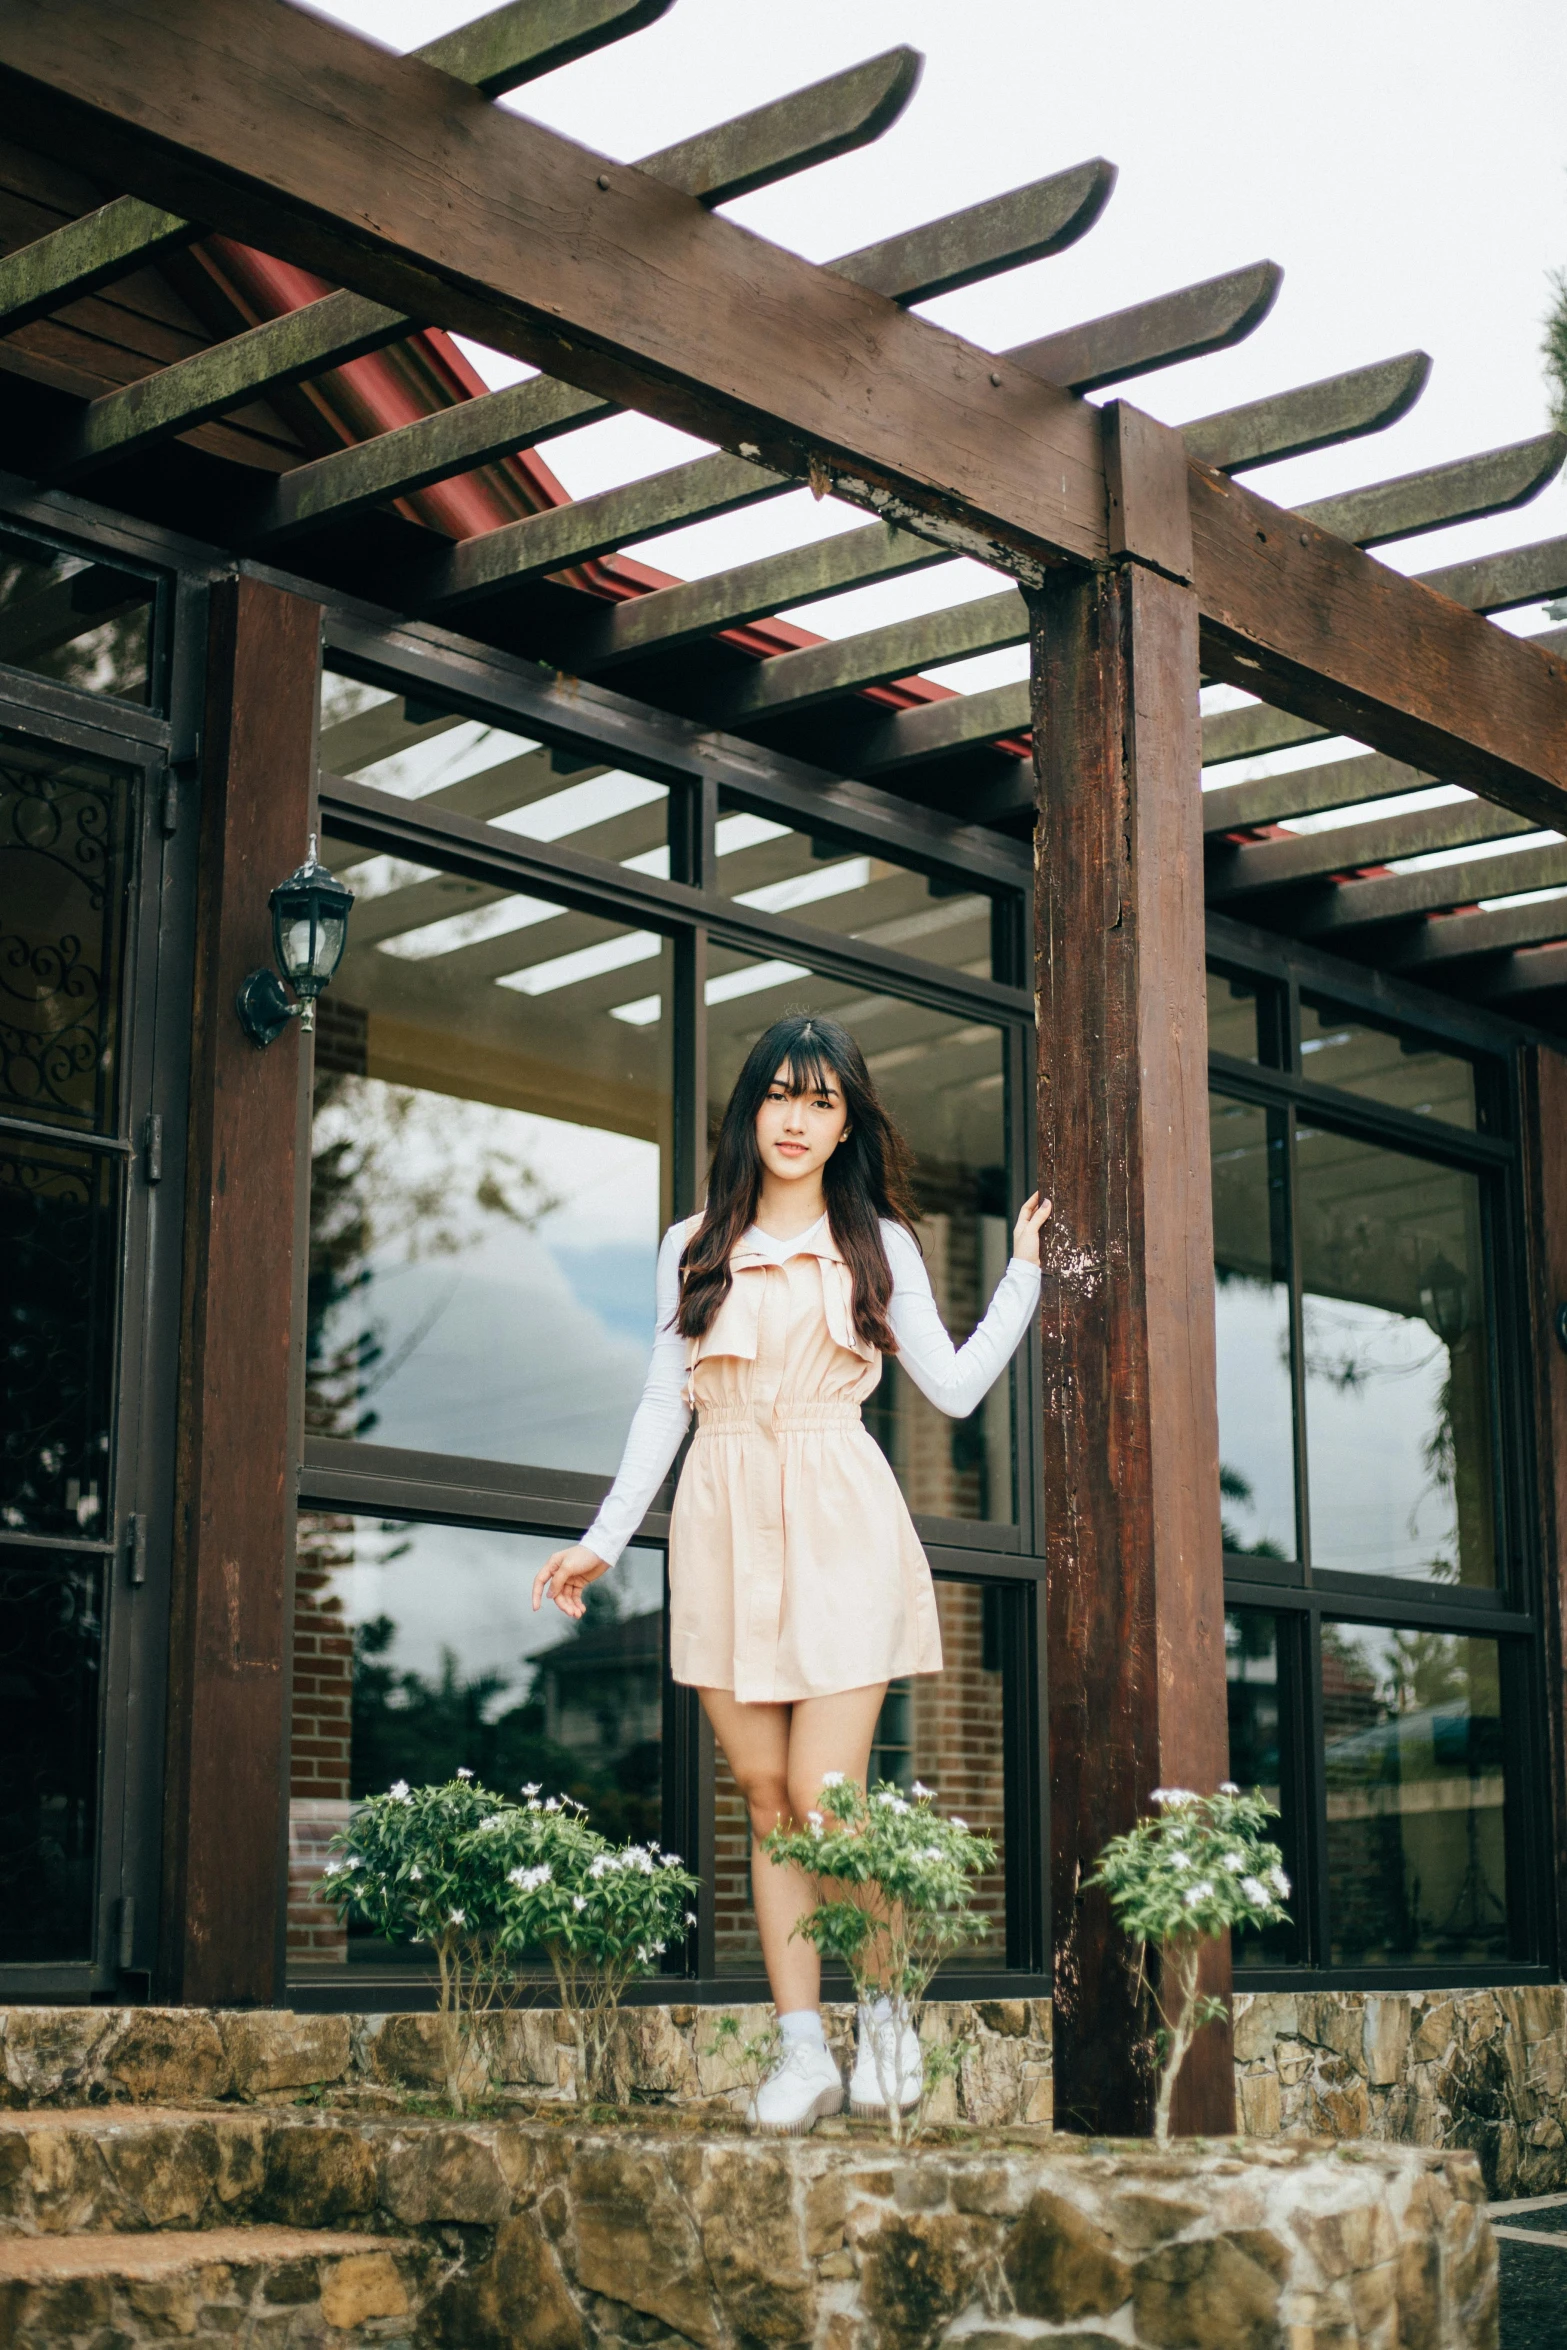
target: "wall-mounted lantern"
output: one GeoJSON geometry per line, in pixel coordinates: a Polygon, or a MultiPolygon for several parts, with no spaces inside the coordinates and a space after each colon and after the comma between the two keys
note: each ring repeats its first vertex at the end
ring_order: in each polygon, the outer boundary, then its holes
{"type": "Polygon", "coordinates": [[[275,960],[298,1000],[292,1002],[276,972],[258,968],[247,975],[236,996],[236,1010],[246,1033],[259,1049],[271,1045],[296,1016],[303,1032],[314,1030],[314,1002],[335,974],[346,946],[347,922],[355,894],[318,862],[316,834],[311,835],[306,862],[270,892],[275,960]]]}

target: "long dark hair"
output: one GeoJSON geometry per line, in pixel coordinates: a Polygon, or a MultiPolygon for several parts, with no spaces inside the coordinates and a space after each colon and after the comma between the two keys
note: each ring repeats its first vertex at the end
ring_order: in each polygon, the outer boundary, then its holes
{"type": "Polygon", "coordinates": [[[848,1131],[822,1170],[830,1231],[852,1275],[854,1327],[861,1338],[888,1354],[897,1348],[887,1317],[893,1283],[878,1222],[884,1216],[913,1231],[909,1149],[880,1102],[858,1043],[841,1023],[797,1011],[775,1021],[752,1047],[735,1083],[716,1138],[703,1221],[683,1251],[678,1330],[695,1338],[708,1331],[731,1285],[729,1254],[755,1219],[764,1172],[756,1140],[756,1116],[782,1069],[792,1098],[821,1090],[828,1075],[835,1080],[846,1105],[848,1131]]]}

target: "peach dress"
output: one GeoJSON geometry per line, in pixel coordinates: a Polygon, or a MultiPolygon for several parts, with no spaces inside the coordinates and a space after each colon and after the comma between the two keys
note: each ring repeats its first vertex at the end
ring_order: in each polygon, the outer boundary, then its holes
{"type": "Polygon", "coordinates": [[[670,1533],[671,1669],[677,1683],[732,1689],[741,1702],[787,1702],[942,1669],[941,1642],[930,1569],[889,1462],[861,1421],[861,1405],[881,1379],[881,1356],[853,1328],[851,1276],[824,1222],[807,1247],[781,1263],[742,1242],[731,1257],[732,1287],[709,1330],[695,1345],[687,1383],[698,1426],[676,1493],[670,1533]]]}

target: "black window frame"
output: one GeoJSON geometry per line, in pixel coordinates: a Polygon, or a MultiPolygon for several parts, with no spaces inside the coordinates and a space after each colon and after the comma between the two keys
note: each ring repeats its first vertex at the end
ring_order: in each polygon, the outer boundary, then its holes
{"type": "MultiPolygon", "coordinates": [[[[1392,1990],[1550,1981],[1556,1972],[1549,1888],[1552,1868],[1546,1733],[1543,1564],[1539,1535],[1528,1299],[1519,1031],[1463,1007],[1217,915],[1206,923],[1209,973],[1260,988],[1259,1036],[1272,1061],[1210,1052],[1210,1091],[1281,1113],[1288,1125],[1291,1157],[1295,1120],[1474,1172],[1481,1177],[1495,1444],[1497,1589],[1489,1591],[1311,1569],[1309,1552],[1290,1563],[1225,1554],[1225,1608],[1270,1612],[1278,1622],[1282,1775],[1298,1806],[1293,1828],[1298,1864],[1290,1908],[1299,1928],[1301,1957],[1292,1964],[1247,1964],[1237,1948],[1237,1990],[1392,1990]],[[1496,1638],[1503,1684],[1506,1855],[1511,1954],[1505,1962],[1333,1965],[1327,1909],[1326,1795],[1321,1686],[1321,1628],[1325,1619],[1496,1638]],[[1298,1044],[1302,990],[1475,1064],[1477,1118],[1473,1131],[1314,1082],[1301,1074],[1298,1044]]],[[[1290,1230],[1298,1524],[1309,1512],[1302,1438],[1298,1242],[1290,1230]]]]}
{"type": "MultiPolygon", "coordinates": [[[[800,962],[821,973],[1000,1028],[1006,1060],[1008,1178],[1018,1199],[1032,1187],[1033,1001],[1025,983],[1030,914],[1027,865],[1014,845],[915,808],[894,814],[885,799],[761,756],[748,766],[738,745],[584,685],[563,696],[552,673],[426,626],[387,625],[344,607],[327,607],[323,671],[435,705],[590,760],[618,764],[668,786],[671,878],[665,881],[323,772],[317,814],[333,836],[501,888],[542,892],[569,906],[660,932],[673,940],[674,1201],[677,1215],[695,1206],[705,1170],[706,1052],[703,989],[709,943],[800,962]],[[738,903],[716,887],[714,841],[720,801],[991,897],[993,979],[987,980],[738,903]]],[[[1048,1996],[1048,1848],[1043,1515],[1036,1424],[1042,1396],[1037,1333],[1014,1364],[1014,1523],[915,1517],[935,1576],[1001,1592],[1014,1636],[1003,1642],[1007,1917],[1006,1965],[951,1964],[939,1978],[946,1997],[1048,1996]]],[[[612,1480],[312,1436],[302,1440],[298,1506],[565,1538],[580,1534],[612,1480]]],[[[658,2001],[679,1981],[683,1995],[714,2004],[767,1996],[762,1976],[716,1970],[713,1903],[713,1741],[694,1692],[674,1685],[665,1662],[664,1840],[690,1856],[703,1884],[695,1930],[657,1978],[632,1988],[633,2000],[658,2001]]],[[[296,2005],[357,2007],[384,1994],[406,2005],[425,1996],[415,1972],[360,1963],[342,1971],[291,1960],[288,1993],[296,2005]]],[[[636,1541],[667,1553],[670,1483],[647,1515],[636,1541]]]]}

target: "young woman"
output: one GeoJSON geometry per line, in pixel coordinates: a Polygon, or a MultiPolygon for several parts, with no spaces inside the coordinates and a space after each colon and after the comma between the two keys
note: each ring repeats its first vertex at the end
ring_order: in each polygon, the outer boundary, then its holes
{"type": "MultiPolygon", "coordinates": [[[[704,1211],[669,1230],[658,1256],[654,1354],[614,1486],[583,1542],[555,1553],[534,1581],[535,1610],[547,1594],[571,1618],[584,1614],[583,1588],[615,1563],[673,1462],[696,1405],[697,1431],[674,1497],[669,1552],[671,1671],[676,1682],[695,1686],[751,1816],[753,1902],[782,2039],[780,2062],[757,2096],[762,2127],[798,2135],[844,2104],[843,2082],[822,2033],[819,1957],[793,1930],[817,1898],[810,1878],[769,1862],[760,1842],[778,1823],[802,1819],[833,1771],[865,1784],[874,1730],[890,1679],[941,1670],[941,1644],[930,1571],[887,1459],[860,1423],[888,1352],[932,1403],[954,1418],[970,1414],[1004,1370],[1038,1306],[1040,1230],[1051,1209],[1035,1195],[1018,1214],[1012,1259],[978,1328],[959,1350],[943,1328],[914,1233],[906,1147],[880,1104],[856,1040],[837,1022],[798,1013],[774,1023],[749,1054],[722,1118],[704,1211]]],[[[894,2032],[889,2003],[862,2014],[850,2098],[855,2112],[881,2113],[873,2035],[894,2032]]],[[[910,2033],[897,2074],[917,2100],[920,2058],[910,2033]]]]}

